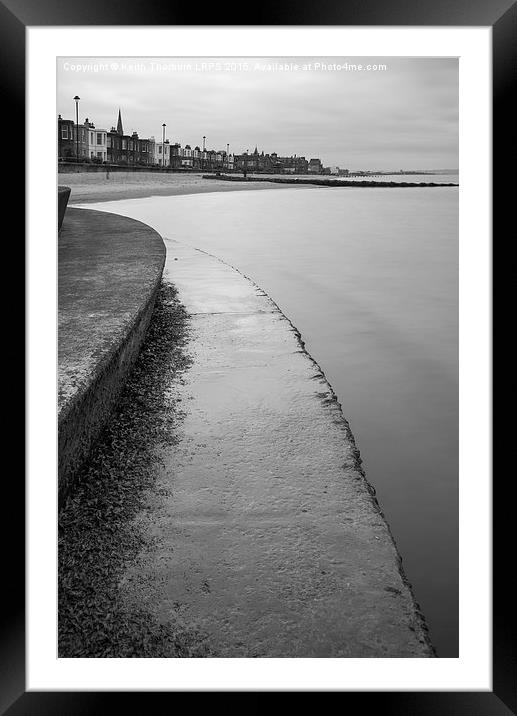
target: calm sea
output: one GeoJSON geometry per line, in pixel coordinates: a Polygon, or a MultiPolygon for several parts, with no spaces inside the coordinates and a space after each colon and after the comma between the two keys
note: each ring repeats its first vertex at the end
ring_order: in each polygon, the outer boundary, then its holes
{"type": "MultiPolygon", "coordinates": [[[[403,559],[404,568],[430,628],[431,636],[440,657],[458,656],[458,188],[301,188],[202,194],[176,197],[158,197],[95,205],[148,222],[162,234],[216,255],[248,275],[272,297],[302,334],[309,352],[321,366],[338,396],[361,453],[368,480],[373,484],[403,559]]],[[[441,181],[458,181],[449,176],[441,181]]]]}

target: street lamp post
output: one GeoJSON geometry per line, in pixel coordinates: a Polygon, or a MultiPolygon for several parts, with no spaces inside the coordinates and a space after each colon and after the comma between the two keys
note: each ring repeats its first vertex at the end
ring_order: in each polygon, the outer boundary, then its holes
{"type": "Polygon", "coordinates": [[[165,167],[165,133],[166,125],[164,122],[162,125],[162,165],[164,169],[165,167]]]}
{"type": "Polygon", "coordinates": [[[203,171],[205,168],[205,160],[206,142],[206,136],[203,136],[203,150],[202,165],[203,171]]]}
{"type": "Polygon", "coordinates": [[[229,143],[227,143],[227,152],[226,156],[227,168],[229,171],[229,143]]]}
{"type": "Polygon", "coordinates": [[[78,163],[79,159],[79,133],[78,112],[78,103],[80,99],[80,97],[76,95],[74,98],[74,100],[76,104],[76,160],[78,163]]]}

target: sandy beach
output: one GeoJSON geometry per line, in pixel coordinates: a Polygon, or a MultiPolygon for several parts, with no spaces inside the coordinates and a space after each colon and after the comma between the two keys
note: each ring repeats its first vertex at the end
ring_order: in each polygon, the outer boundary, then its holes
{"type": "Polygon", "coordinates": [[[78,204],[131,199],[155,196],[175,196],[191,194],[251,190],[297,188],[304,184],[315,185],[310,183],[310,178],[300,180],[299,185],[284,177],[286,184],[281,184],[277,176],[271,177],[272,181],[263,176],[257,178],[257,182],[250,178],[246,181],[242,181],[242,176],[235,176],[233,180],[227,178],[204,178],[202,173],[186,174],[182,173],[138,172],[110,172],[109,176],[104,172],[58,173],[58,184],[68,186],[72,188],[70,204],[78,204]]]}
{"type": "MultiPolygon", "coordinates": [[[[243,183],[212,179],[208,180],[202,178],[202,174],[167,173],[163,174],[156,172],[110,172],[108,179],[105,172],[83,172],[79,173],[58,173],[58,184],[71,187],[70,204],[88,203],[148,197],[153,196],[170,196],[214,192],[251,190],[256,189],[285,189],[282,185],[266,182],[251,182],[243,183]]],[[[292,184],[286,186],[292,189],[292,184]]]]}

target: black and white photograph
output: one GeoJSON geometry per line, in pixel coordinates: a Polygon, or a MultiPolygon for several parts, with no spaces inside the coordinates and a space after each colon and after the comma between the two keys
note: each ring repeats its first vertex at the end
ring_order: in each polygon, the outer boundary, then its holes
{"type": "MultiPolygon", "coordinates": [[[[515,701],[508,547],[512,545],[510,499],[492,484],[492,221],[512,210],[499,189],[511,185],[510,114],[505,108],[514,53],[511,0],[471,4],[365,0],[355,3],[242,8],[231,17],[222,8],[126,3],[57,4],[54,0],[1,0],[0,49],[5,102],[12,118],[25,115],[25,142],[9,165],[5,212],[20,224],[25,201],[26,341],[26,480],[9,480],[24,506],[24,521],[6,496],[4,594],[0,712],[10,716],[103,713],[131,698],[131,708],[162,712],[180,692],[339,692],[341,707],[367,708],[387,714],[510,716],[515,701]],[[155,706],[161,691],[168,703],[155,706]]],[[[21,387],[13,372],[6,384],[12,394],[21,387]]],[[[5,329],[6,345],[16,348],[15,334],[5,329]]]]}
{"type": "Polygon", "coordinates": [[[58,201],[58,654],[60,658],[458,658],[458,423],[459,75],[459,57],[309,56],[276,57],[57,57],[56,133],[58,201]]]}

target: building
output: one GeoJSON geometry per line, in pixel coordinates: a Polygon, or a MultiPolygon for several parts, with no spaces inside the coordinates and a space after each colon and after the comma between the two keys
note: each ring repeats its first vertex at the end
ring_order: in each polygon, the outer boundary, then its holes
{"type": "Polygon", "coordinates": [[[107,153],[107,130],[98,128],[86,118],[84,125],[87,129],[88,141],[88,158],[92,161],[103,163],[107,162],[108,158],[107,153]]]}
{"type": "Polygon", "coordinates": [[[75,158],[77,151],[74,133],[74,124],[73,120],[62,119],[61,114],[58,117],[58,155],[59,159],[70,159],[75,158]]]}
{"type": "Polygon", "coordinates": [[[323,166],[320,159],[316,158],[311,158],[308,165],[308,173],[311,174],[322,174],[323,172],[323,166]]]}
{"type": "Polygon", "coordinates": [[[175,169],[188,169],[200,171],[233,170],[234,162],[234,157],[225,151],[207,150],[203,150],[198,146],[192,147],[188,144],[183,147],[177,142],[170,146],[170,166],[175,169]]]}
{"type": "Polygon", "coordinates": [[[130,137],[127,138],[127,148],[128,164],[135,165],[146,166],[152,164],[154,161],[154,156],[151,156],[150,151],[150,145],[151,143],[149,139],[140,139],[137,132],[133,132],[130,137]]]}
{"type": "Polygon", "coordinates": [[[305,157],[297,157],[295,154],[294,157],[282,157],[276,158],[280,165],[282,173],[297,174],[308,174],[308,163],[305,157]]]}
{"type": "Polygon", "coordinates": [[[165,142],[160,142],[154,141],[154,159],[153,163],[157,165],[166,167],[170,166],[170,145],[169,140],[165,140],[165,142]]]}
{"type": "Polygon", "coordinates": [[[258,173],[275,174],[308,174],[308,163],[305,157],[299,157],[295,155],[290,157],[281,157],[275,152],[267,155],[263,151],[259,153],[257,147],[252,154],[245,153],[233,156],[233,169],[240,172],[247,171],[258,173]]]}
{"type": "Polygon", "coordinates": [[[263,156],[262,161],[257,149],[256,147],[255,150],[251,155],[247,151],[240,155],[235,155],[234,160],[234,167],[236,171],[245,172],[257,172],[264,168],[265,165],[263,156]]]}
{"type": "MultiPolygon", "coordinates": [[[[181,167],[181,163],[183,155],[183,151],[181,146],[179,143],[175,143],[170,146],[170,166],[176,169],[181,167]]],[[[156,150],[155,155],[156,157],[156,150]]]]}
{"type": "Polygon", "coordinates": [[[117,164],[127,163],[127,157],[122,150],[122,137],[117,132],[116,128],[113,126],[107,134],[107,149],[108,163],[117,164]]]}
{"type": "Polygon", "coordinates": [[[183,155],[181,158],[181,167],[193,169],[194,165],[194,151],[188,143],[183,150],[183,155]]]}
{"type": "Polygon", "coordinates": [[[136,165],[141,163],[140,141],[137,132],[133,132],[130,136],[127,137],[127,143],[128,163],[131,165],[136,165]]]}
{"type": "Polygon", "coordinates": [[[117,121],[117,126],[112,128],[107,134],[107,153],[108,161],[113,164],[146,166],[154,164],[154,138],[144,139],[139,137],[138,133],[134,131],[131,135],[124,134],[120,108],[117,121]]]}
{"type": "Polygon", "coordinates": [[[89,156],[88,151],[88,138],[86,126],[81,125],[77,128],[73,120],[63,119],[59,114],[57,131],[58,133],[58,158],[63,161],[69,160],[76,161],[78,151],[79,155],[79,159],[84,160],[89,156]],[[77,137],[77,131],[78,129],[78,140],[77,137]]]}
{"type": "Polygon", "coordinates": [[[230,153],[225,153],[224,156],[224,161],[223,168],[227,171],[233,171],[234,169],[234,157],[235,156],[230,153]]]}
{"type": "Polygon", "coordinates": [[[154,165],[155,150],[155,140],[154,136],[152,136],[147,140],[148,144],[149,158],[149,163],[150,165],[154,165]]]}
{"type": "Polygon", "coordinates": [[[73,121],[58,117],[58,155],[60,160],[75,160],[78,153],[80,161],[107,162],[117,165],[170,167],[176,169],[203,171],[230,171],[271,174],[341,174],[339,167],[324,168],[320,160],[315,158],[308,161],[302,156],[280,156],[275,152],[269,153],[259,152],[257,145],[251,154],[247,151],[239,155],[230,154],[228,144],[225,150],[206,150],[203,143],[203,150],[198,146],[192,147],[187,143],[183,148],[179,142],[156,141],[154,137],[147,139],[139,137],[138,132],[134,131],[130,134],[124,133],[121,111],[119,107],[116,126],[112,126],[110,131],[98,128],[87,118],[77,129],[73,121]]]}
{"type": "Polygon", "coordinates": [[[129,137],[124,134],[120,107],[116,127],[112,126],[107,135],[107,146],[108,162],[115,164],[129,164],[129,160],[128,145],[129,137]]]}
{"type": "Polygon", "coordinates": [[[116,127],[112,126],[107,135],[107,146],[108,162],[115,164],[128,164],[127,143],[127,139],[124,135],[120,107],[116,127]]]}
{"type": "Polygon", "coordinates": [[[138,151],[141,165],[149,166],[153,163],[154,159],[154,154],[155,153],[151,154],[151,145],[149,139],[138,139],[138,151]]]}

